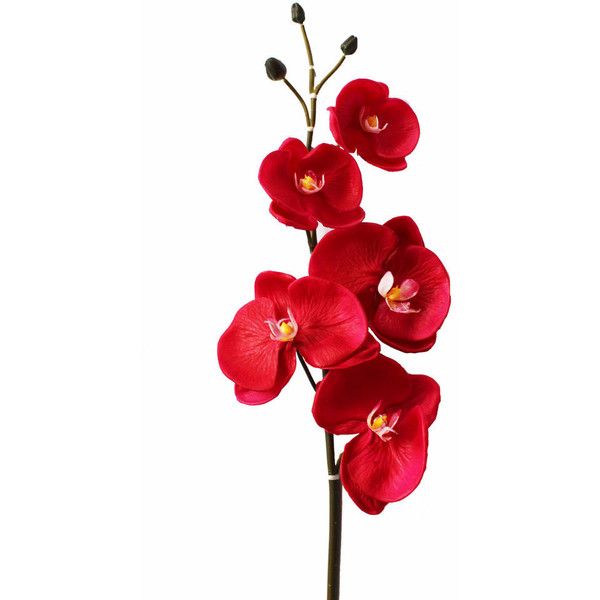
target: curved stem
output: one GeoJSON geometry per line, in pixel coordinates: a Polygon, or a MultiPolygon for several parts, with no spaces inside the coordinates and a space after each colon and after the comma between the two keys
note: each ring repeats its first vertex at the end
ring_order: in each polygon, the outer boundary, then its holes
{"type": "Polygon", "coordinates": [[[303,98],[292,84],[284,77],[283,81],[296,97],[299,101],[303,109],[305,116],[307,127],[311,127],[311,119],[309,115],[307,106],[303,98]]]}
{"type": "Polygon", "coordinates": [[[322,80],[316,87],[314,91],[317,95],[321,89],[328,79],[336,72],[346,59],[346,55],[342,55],[340,59],[336,64],[322,80]]]}

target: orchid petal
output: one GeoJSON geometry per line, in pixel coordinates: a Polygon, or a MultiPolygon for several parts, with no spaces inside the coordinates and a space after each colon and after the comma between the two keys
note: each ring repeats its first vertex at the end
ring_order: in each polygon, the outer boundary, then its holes
{"type": "Polygon", "coordinates": [[[378,294],[385,298],[388,292],[390,291],[394,284],[394,278],[393,274],[388,270],[383,276],[380,281],[378,285],[378,294]]]}

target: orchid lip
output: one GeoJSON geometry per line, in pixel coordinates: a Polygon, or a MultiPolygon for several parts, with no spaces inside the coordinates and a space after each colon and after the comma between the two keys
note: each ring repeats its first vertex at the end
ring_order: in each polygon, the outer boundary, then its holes
{"type": "Polygon", "coordinates": [[[270,331],[270,338],[274,341],[285,342],[292,341],[295,337],[298,331],[298,325],[294,318],[290,309],[288,307],[288,318],[276,320],[274,318],[270,318],[264,321],[268,326],[270,331]]]}
{"type": "Polygon", "coordinates": [[[420,312],[420,309],[413,309],[410,302],[418,293],[420,288],[419,282],[409,278],[402,280],[399,286],[394,285],[394,275],[388,270],[382,277],[378,285],[378,294],[384,298],[389,309],[393,312],[407,314],[420,312]]]}
{"type": "Polygon", "coordinates": [[[295,172],[294,177],[295,183],[297,190],[304,194],[313,194],[321,191],[325,184],[325,175],[317,176],[311,169],[304,174],[304,177],[299,178],[295,172]]]}
{"type": "Polygon", "coordinates": [[[388,123],[383,124],[383,126],[380,126],[378,114],[366,114],[368,110],[362,109],[360,117],[360,123],[363,130],[370,133],[379,133],[383,131],[388,127],[388,123]]]}
{"type": "Polygon", "coordinates": [[[395,413],[392,415],[391,419],[388,419],[388,415],[384,413],[381,413],[375,416],[379,411],[381,406],[381,402],[379,402],[368,415],[367,419],[367,423],[370,429],[379,436],[382,440],[386,442],[390,440],[392,436],[398,433],[393,429],[399,420],[399,415],[395,413]]]}

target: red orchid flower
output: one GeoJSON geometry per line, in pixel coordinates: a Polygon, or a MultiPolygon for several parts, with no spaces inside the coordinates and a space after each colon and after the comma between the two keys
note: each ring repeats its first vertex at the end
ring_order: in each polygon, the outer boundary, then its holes
{"type": "Polygon", "coordinates": [[[313,277],[296,278],[283,273],[268,271],[258,275],[255,282],[255,298],[240,309],[218,342],[218,360],[223,373],[235,383],[235,395],[240,402],[254,405],[266,403],[276,397],[292,376],[296,365],[296,350],[310,365],[323,369],[343,368],[373,358],[379,351],[379,344],[368,335],[366,319],[362,307],[353,294],[340,285],[313,277]]]}
{"type": "Polygon", "coordinates": [[[359,434],[346,444],[341,458],[340,475],[343,486],[360,509],[370,514],[379,514],[388,503],[402,500],[419,485],[426,467],[428,438],[428,428],[435,419],[440,398],[439,385],[432,379],[423,375],[411,375],[392,359],[380,355],[375,359],[347,369],[328,373],[317,389],[313,407],[313,414],[317,423],[332,434],[359,434]]]}
{"type": "Polygon", "coordinates": [[[278,149],[266,156],[260,167],[258,177],[260,183],[272,200],[269,212],[282,223],[303,230],[316,229],[317,221],[330,228],[344,227],[361,222],[364,218],[364,212],[360,205],[362,197],[362,180],[359,168],[354,158],[342,149],[330,144],[320,144],[309,152],[304,144],[299,139],[287,138],[278,149]]]}
{"type": "Polygon", "coordinates": [[[323,237],[312,254],[309,267],[310,275],[340,283],[358,296],[367,315],[371,329],[380,340],[392,347],[407,352],[421,352],[430,349],[435,344],[436,334],[446,317],[450,304],[449,277],[439,258],[430,250],[425,247],[417,225],[408,217],[397,217],[382,225],[371,223],[361,223],[349,228],[330,232],[323,237]]]}
{"type": "Polygon", "coordinates": [[[389,98],[389,90],[386,84],[366,79],[357,79],[345,85],[337,97],[335,107],[330,107],[330,128],[337,143],[348,152],[356,152],[366,161],[376,166],[389,171],[397,171],[407,168],[405,157],[413,151],[419,139],[420,131],[417,117],[409,105],[401,99],[389,98]]]}

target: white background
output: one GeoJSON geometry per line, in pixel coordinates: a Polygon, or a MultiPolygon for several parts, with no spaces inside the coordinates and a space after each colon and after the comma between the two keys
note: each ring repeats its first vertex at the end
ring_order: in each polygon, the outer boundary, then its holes
{"type": "MultiPolygon", "coordinates": [[[[216,361],[215,343],[238,307],[251,297],[254,275],[265,268],[305,275],[308,254],[303,233],[280,226],[267,212],[268,202],[255,177],[261,159],[287,136],[303,136],[300,107],[283,85],[266,80],[262,63],[271,54],[285,60],[293,83],[305,86],[303,45],[286,2],[3,1],[0,12],[0,411],[0,596],[4,599],[324,599],[327,495],[322,434],[311,419],[311,392],[300,371],[277,400],[257,409],[238,404],[216,361]]],[[[331,142],[324,112],[343,83],[360,76],[384,81],[419,114],[423,135],[406,171],[391,175],[362,163],[367,219],[380,222],[398,214],[411,214],[452,275],[453,308],[432,352],[409,356],[387,351],[411,371],[432,374],[442,385],[443,405],[430,433],[430,467],[415,494],[376,517],[363,514],[345,497],[342,598],[457,599],[598,598],[598,418],[598,141],[600,137],[597,22],[593,2],[436,0],[401,2],[335,0],[303,4],[320,75],[338,59],[340,42],[353,32],[360,47],[322,91],[315,140],[331,142]]]]}

